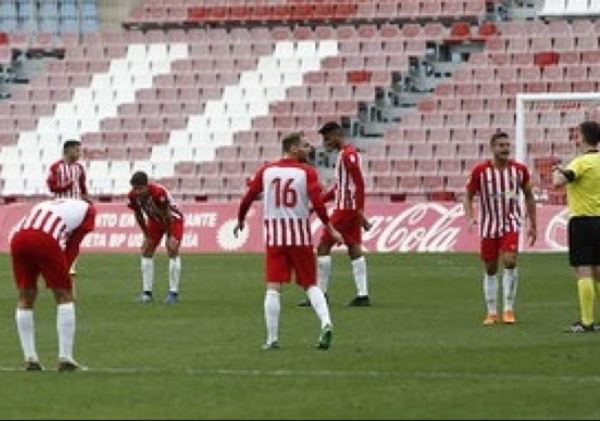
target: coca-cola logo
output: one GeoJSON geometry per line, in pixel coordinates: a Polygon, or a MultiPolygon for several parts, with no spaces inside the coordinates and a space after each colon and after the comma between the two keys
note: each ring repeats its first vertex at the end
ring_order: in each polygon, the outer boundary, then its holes
{"type": "MultiPolygon", "coordinates": [[[[372,226],[369,231],[363,231],[363,243],[365,250],[370,248],[378,252],[440,252],[453,251],[462,228],[460,220],[464,214],[463,208],[460,204],[449,206],[437,203],[420,203],[401,210],[399,213],[390,215],[369,215],[368,219],[372,226]]],[[[313,222],[312,228],[314,234],[322,226],[318,220],[313,222]]]]}
{"type": "Polygon", "coordinates": [[[464,214],[461,204],[450,207],[435,203],[424,203],[415,205],[394,216],[377,216],[370,219],[374,227],[365,236],[365,240],[377,237],[376,246],[376,251],[383,252],[406,252],[410,251],[425,252],[437,252],[453,250],[461,228],[454,223],[464,214]]]}
{"type": "Polygon", "coordinates": [[[547,224],[544,234],[545,244],[554,250],[565,250],[567,247],[567,228],[569,216],[568,213],[568,209],[564,209],[553,216],[547,224]]]}

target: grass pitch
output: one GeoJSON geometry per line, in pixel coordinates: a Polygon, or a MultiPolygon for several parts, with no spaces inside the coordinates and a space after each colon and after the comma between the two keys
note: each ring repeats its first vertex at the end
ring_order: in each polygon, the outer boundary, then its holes
{"type": "Polygon", "coordinates": [[[13,319],[15,295],[8,259],[0,256],[0,418],[78,418],[161,419],[180,418],[291,419],[314,418],[360,419],[373,418],[500,419],[517,418],[600,418],[600,408],[593,399],[600,382],[600,334],[569,335],[560,331],[577,317],[576,287],[564,255],[523,255],[520,261],[520,282],[517,306],[517,326],[482,327],[483,310],[480,263],[474,254],[447,254],[439,255],[369,255],[368,260],[373,308],[345,308],[354,291],[348,260],[344,255],[335,256],[330,298],[336,335],[330,352],[314,350],[319,325],[311,309],[295,307],[304,294],[293,284],[285,289],[282,302],[281,350],[263,352],[263,264],[261,255],[184,255],[181,303],[173,307],[161,304],[167,290],[165,256],[157,258],[155,303],[143,306],[132,303],[140,288],[138,255],[83,255],[79,263],[76,358],[91,369],[87,372],[58,374],[56,370],[55,308],[50,293],[43,288],[36,310],[38,352],[48,372],[28,373],[19,371],[22,359],[13,319]]]}

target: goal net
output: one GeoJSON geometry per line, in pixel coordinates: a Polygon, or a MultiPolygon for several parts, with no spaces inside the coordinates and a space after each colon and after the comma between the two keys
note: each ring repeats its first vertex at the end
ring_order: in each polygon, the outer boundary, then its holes
{"type": "Polygon", "coordinates": [[[532,180],[536,190],[536,197],[539,202],[553,204],[565,204],[565,194],[563,189],[553,189],[551,182],[551,168],[555,163],[560,162],[566,165],[576,155],[576,146],[579,141],[578,125],[585,120],[600,121],[600,93],[543,93],[539,94],[518,94],[516,98],[516,159],[527,164],[532,173],[532,180]]]}

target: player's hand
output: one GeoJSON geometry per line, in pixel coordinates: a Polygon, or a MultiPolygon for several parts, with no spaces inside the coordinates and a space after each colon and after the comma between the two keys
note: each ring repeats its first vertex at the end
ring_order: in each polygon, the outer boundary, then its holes
{"type": "Polygon", "coordinates": [[[175,238],[173,237],[169,237],[167,240],[167,248],[170,250],[177,250],[179,245],[179,241],[175,238]]]}
{"type": "Polygon", "coordinates": [[[147,235],[145,233],[144,236],[141,249],[142,249],[142,252],[145,252],[147,249],[149,245],[149,240],[147,235]]]}
{"type": "Polygon", "coordinates": [[[368,219],[363,216],[362,226],[365,231],[369,231],[372,227],[372,225],[369,221],[368,219]]]}
{"type": "Polygon", "coordinates": [[[527,234],[529,241],[529,246],[533,246],[535,244],[537,237],[537,231],[535,227],[529,227],[528,230],[527,234]]]}
{"type": "Polygon", "coordinates": [[[328,226],[328,230],[333,239],[334,239],[337,245],[337,243],[341,244],[344,242],[343,237],[340,232],[333,227],[333,225],[329,224],[328,226]]]}
{"type": "Polygon", "coordinates": [[[240,232],[244,230],[244,223],[240,221],[238,221],[238,224],[234,228],[233,233],[235,238],[238,238],[239,231],[240,232]]]}
{"type": "Polygon", "coordinates": [[[471,217],[472,218],[468,218],[467,223],[467,229],[468,233],[472,233],[473,231],[477,226],[477,221],[475,218],[471,217]]]}

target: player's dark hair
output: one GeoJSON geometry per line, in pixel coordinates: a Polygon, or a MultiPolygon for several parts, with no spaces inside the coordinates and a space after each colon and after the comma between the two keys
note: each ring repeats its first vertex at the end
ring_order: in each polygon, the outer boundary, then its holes
{"type": "Polygon", "coordinates": [[[79,146],[81,145],[81,142],[78,140],[72,139],[68,139],[70,140],[65,141],[63,145],[63,152],[65,152],[72,147],[79,146]]]}
{"type": "Polygon", "coordinates": [[[597,146],[600,142],[600,124],[594,121],[586,121],[581,123],[579,127],[582,136],[585,142],[586,143],[592,146],[597,146]]]}
{"type": "Polygon", "coordinates": [[[288,153],[291,149],[294,145],[295,146],[299,145],[302,139],[302,135],[298,132],[294,132],[287,135],[282,139],[282,149],[284,153],[288,153]]]}
{"type": "Polygon", "coordinates": [[[130,184],[133,186],[144,186],[148,184],[148,176],[145,172],[141,171],[136,171],[132,176],[130,180],[130,184]]]}
{"type": "Polygon", "coordinates": [[[319,130],[318,133],[324,136],[328,134],[334,134],[343,135],[343,131],[341,126],[336,122],[334,121],[330,121],[322,126],[319,130]]]}
{"type": "Polygon", "coordinates": [[[490,145],[494,145],[497,140],[500,139],[504,138],[508,140],[509,136],[506,132],[500,131],[498,131],[491,136],[490,141],[490,145]]]}

